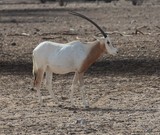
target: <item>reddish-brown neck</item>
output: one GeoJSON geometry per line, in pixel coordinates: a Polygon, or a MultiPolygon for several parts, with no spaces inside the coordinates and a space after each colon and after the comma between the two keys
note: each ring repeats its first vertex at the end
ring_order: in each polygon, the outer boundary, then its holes
{"type": "Polygon", "coordinates": [[[94,41],[96,42],[90,43],[92,47],[90,49],[87,56],[82,65],[79,71],[80,72],[85,72],[98,58],[104,53],[106,49],[105,48],[105,44],[104,43],[99,41],[94,41]]]}

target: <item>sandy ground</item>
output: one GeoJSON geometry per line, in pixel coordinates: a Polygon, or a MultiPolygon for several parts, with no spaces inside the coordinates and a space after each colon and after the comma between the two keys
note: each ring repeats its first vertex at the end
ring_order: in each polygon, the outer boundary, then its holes
{"type": "Polygon", "coordinates": [[[0,7],[0,98],[0,135],[54,135],[52,134],[60,135],[81,135],[85,134],[96,135],[159,135],[160,133],[160,13],[160,5],[153,3],[145,3],[141,6],[132,6],[130,2],[121,1],[117,3],[111,3],[107,4],[101,3],[98,6],[93,3],[73,3],[69,4],[65,7],[58,7],[58,4],[49,2],[44,5],[37,2],[28,4],[9,2],[5,4],[1,0],[0,7]],[[43,86],[41,92],[42,92],[45,106],[40,106],[36,95],[36,91],[31,91],[33,77],[32,74],[32,50],[41,42],[47,40],[64,43],[78,39],[88,41],[94,41],[93,36],[100,36],[99,31],[92,25],[86,21],[68,14],[68,10],[73,10],[84,14],[88,16],[98,23],[110,35],[113,45],[120,49],[118,56],[111,56],[106,54],[99,59],[96,63],[91,66],[84,76],[86,93],[87,93],[90,105],[90,109],[84,109],[82,103],[79,89],[75,90],[74,97],[76,107],[72,109],[69,98],[70,88],[72,81],[73,73],[65,75],[53,75],[53,89],[59,101],[58,105],[51,99],[47,90],[43,86]]]}

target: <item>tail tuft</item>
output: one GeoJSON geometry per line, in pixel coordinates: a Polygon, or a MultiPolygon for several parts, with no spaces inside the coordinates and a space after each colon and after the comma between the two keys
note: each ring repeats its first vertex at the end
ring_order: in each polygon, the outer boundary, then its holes
{"type": "Polygon", "coordinates": [[[35,60],[34,55],[32,55],[33,65],[32,73],[33,73],[34,78],[33,85],[33,89],[35,86],[36,82],[37,70],[37,66],[35,60]]]}

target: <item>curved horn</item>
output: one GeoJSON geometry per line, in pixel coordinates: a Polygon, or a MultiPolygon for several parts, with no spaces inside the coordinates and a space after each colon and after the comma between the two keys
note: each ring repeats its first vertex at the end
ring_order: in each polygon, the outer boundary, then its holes
{"type": "Polygon", "coordinates": [[[100,27],[101,26],[99,26],[93,21],[87,17],[81,14],[76,12],[70,11],[69,13],[73,15],[78,16],[89,21],[90,22],[99,29],[102,34],[106,39],[107,35],[100,27]]]}

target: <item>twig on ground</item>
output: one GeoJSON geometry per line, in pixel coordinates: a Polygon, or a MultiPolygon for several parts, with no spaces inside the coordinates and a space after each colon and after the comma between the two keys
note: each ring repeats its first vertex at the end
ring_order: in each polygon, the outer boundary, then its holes
{"type": "Polygon", "coordinates": [[[40,34],[43,36],[44,35],[78,35],[78,33],[74,33],[70,31],[58,31],[60,32],[48,33],[44,33],[40,34]]]}
{"type": "Polygon", "coordinates": [[[47,40],[51,40],[55,39],[60,38],[64,40],[69,41],[67,39],[61,36],[57,36],[59,37],[42,37],[42,39],[47,40]]]}
{"type": "Polygon", "coordinates": [[[13,34],[9,34],[6,36],[31,36],[27,33],[22,33],[18,34],[20,33],[17,33],[13,34]]]}
{"type": "Polygon", "coordinates": [[[42,39],[47,40],[52,39],[61,38],[63,37],[59,36],[57,37],[42,37],[42,39]]]}
{"type": "MultiPolygon", "coordinates": [[[[111,32],[105,32],[108,34],[119,34],[121,36],[132,36],[132,34],[125,34],[125,32],[122,33],[118,31],[113,31],[111,32]]],[[[101,33],[99,33],[95,35],[97,35],[97,36],[101,33]]]]}
{"type": "Polygon", "coordinates": [[[143,35],[145,35],[143,32],[138,29],[135,29],[135,34],[137,35],[139,33],[143,35]]]}
{"type": "Polygon", "coordinates": [[[154,26],[159,29],[160,29],[160,26],[154,26]]]}
{"type": "Polygon", "coordinates": [[[139,33],[143,35],[151,35],[151,33],[146,33],[142,32],[141,28],[142,29],[143,28],[147,28],[149,26],[143,26],[135,28],[135,30],[134,34],[138,34],[139,33]]]}

